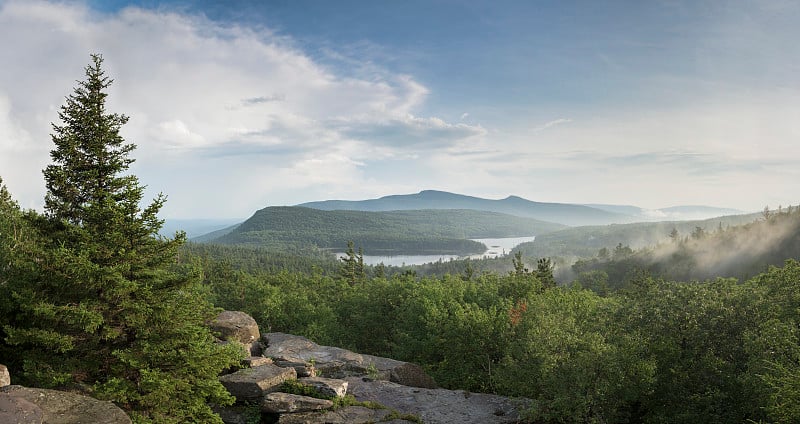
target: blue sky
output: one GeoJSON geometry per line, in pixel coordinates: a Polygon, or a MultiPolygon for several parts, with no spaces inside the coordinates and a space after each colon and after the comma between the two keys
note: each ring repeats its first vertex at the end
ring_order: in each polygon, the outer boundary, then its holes
{"type": "Polygon", "coordinates": [[[436,189],[498,199],[512,194],[539,201],[633,204],[651,209],[681,204],[704,204],[749,210],[798,203],[800,147],[800,6],[797,2],[703,1],[308,1],[110,1],[60,2],[0,0],[0,37],[6,41],[0,51],[0,175],[23,207],[41,208],[44,186],[40,171],[49,161],[49,126],[92,52],[103,53],[108,73],[116,80],[108,99],[111,109],[131,116],[123,135],[137,145],[135,171],[152,195],[162,190],[170,198],[163,215],[174,218],[245,217],[261,207],[327,199],[359,199],[436,189]]]}

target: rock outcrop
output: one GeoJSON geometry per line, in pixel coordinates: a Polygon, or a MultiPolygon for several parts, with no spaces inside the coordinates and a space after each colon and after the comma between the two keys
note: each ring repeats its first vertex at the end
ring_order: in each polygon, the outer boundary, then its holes
{"type": "Polygon", "coordinates": [[[16,384],[0,388],[0,422],[5,423],[69,424],[130,424],[131,420],[121,409],[110,402],[102,401],[78,394],[53,390],[23,387],[16,384]]]}
{"type": "MultiPolygon", "coordinates": [[[[321,346],[304,337],[281,333],[271,333],[260,336],[258,327],[252,318],[241,312],[224,311],[211,325],[221,338],[220,342],[241,343],[251,355],[241,363],[242,368],[220,377],[220,382],[237,400],[237,405],[229,407],[213,407],[226,424],[248,424],[257,420],[287,424],[356,424],[377,423],[405,424],[421,421],[430,424],[465,423],[507,424],[519,422],[519,410],[526,404],[500,396],[442,389],[418,365],[393,359],[361,354],[335,347],[321,346]],[[334,403],[341,406],[333,410],[334,403]]],[[[73,424],[83,423],[102,424],[128,424],[132,421],[121,409],[111,403],[72,393],[11,385],[9,373],[5,366],[0,365],[0,423],[73,424]]]]}
{"type": "Polygon", "coordinates": [[[219,409],[226,424],[240,424],[246,422],[245,413],[248,405],[259,405],[262,419],[283,424],[361,424],[381,422],[397,424],[421,421],[432,424],[469,423],[503,424],[520,422],[519,408],[524,404],[505,397],[436,388],[436,382],[417,365],[392,359],[356,353],[342,348],[319,345],[304,337],[281,333],[269,333],[261,336],[263,356],[249,358],[242,364],[250,367],[219,378],[223,384],[241,403],[237,406],[219,409]],[[344,406],[334,409],[332,399],[340,399],[350,395],[344,406]],[[291,391],[291,387],[305,387],[300,392],[314,397],[280,392],[284,390],[291,391]],[[288,379],[292,382],[287,386],[281,384],[288,379]]]}
{"type": "Polygon", "coordinates": [[[294,362],[312,362],[319,373],[327,377],[340,378],[352,376],[369,376],[375,379],[388,380],[400,384],[414,387],[433,388],[437,387],[435,381],[429,376],[416,364],[375,356],[355,353],[338,347],[321,346],[304,337],[281,333],[269,333],[262,336],[262,340],[266,346],[264,355],[279,360],[294,362]]]}

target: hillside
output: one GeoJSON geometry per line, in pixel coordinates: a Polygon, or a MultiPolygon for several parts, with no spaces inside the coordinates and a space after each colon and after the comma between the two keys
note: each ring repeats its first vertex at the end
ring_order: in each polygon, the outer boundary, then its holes
{"type": "Polygon", "coordinates": [[[513,195],[499,201],[433,190],[426,190],[415,194],[386,196],[376,199],[356,201],[333,200],[304,203],[297,206],[323,210],[387,211],[433,209],[467,209],[500,213],[558,223],[571,226],[580,225],[598,225],[623,222],[632,222],[637,219],[630,216],[581,205],[556,203],[533,202],[513,195]]]}
{"type": "Polygon", "coordinates": [[[648,221],[698,219],[741,213],[737,210],[704,206],[682,206],[653,210],[649,210],[634,206],[598,204],[573,204],[536,202],[512,195],[499,201],[433,190],[426,190],[415,194],[386,196],[381,198],[355,201],[331,200],[304,203],[297,206],[326,210],[392,211],[397,210],[440,209],[468,209],[503,213],[522,217],[526,217],[573,226],[617,224],[648,221]]]}
{"type": "Polygon", "coordinates": [[[682,281],[703,280],[718,277],[731,277],[745,279],[767,270],[767,266],[781,266],[788,259],[800,257],[800,212],[780,212],[743,225],[700,231],[696,229],[687,235],[637,250],[620,248],[609,250],[609,254],[578,261],[571,268],[577,274],[592,271],[603,271],[610,283],[620,286],[643,271],[656,276],[682,281]]]}
{"type": "Polygon", "coordinates": [[[322,248],[345,250],[348,241],[352,241],[368,254],[411,254],[434,253],[470,254],[482,253],[486,248],[483,244],[468,240],[474,238],[508,237],[537,235],[564,228],[563,225],[491,212],[467,210],[413,210],[386,212],[342,211],[328,211],[299,207],[269,207],[258,211],[230,233],[210,241],[214,243],[256,245],[280,248],[288,246],[313,245],[322,248]]]}
{"type": "Polygon", "coordinates": [[[723,227],[741,225],[756,220],[761,214],[747,214],[720,217],[696,221],[671,221],[591,226],[569,228],[539,236],[532,242],[520,244],[514,251],[520,250],[527,257],[548,257],[579,258],[592,257],[602,248],[612,249],[620,243],[635,249],[652,245],[669,240],[669,234],[674,228],[681,238],[688,236],[697,226],[708,232],[718,229],[721,224],[723,227]]]}

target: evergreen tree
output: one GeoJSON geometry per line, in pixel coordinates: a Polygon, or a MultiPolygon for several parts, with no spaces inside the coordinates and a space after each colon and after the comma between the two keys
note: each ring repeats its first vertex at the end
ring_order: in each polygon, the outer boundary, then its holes
{"type": "Polygon", "coordinates": [[[525,267],[524,262],[522,258],[522,251],[517,251],[512,259],[512,265],[515,270],[511,272],[511,275],[523,276],[528,274],[529,270],[525,267]]]}
{"type": "Polygon", "coordinates": [[[670,233],[669,232],[669,237],[673,243],[677,243],[680,239],[680,235],[677,229],[673,227],[670,233]]]}
{"type": "Polygon", "coordinates": [[[339,257],[342,262],[340,269],[340,275],[352,286],[359,282],[363,282],[365,278],[365,265],[363,261],[363,249],[359,248],[358,253],[355,252],[354,244],[351,240],[347,242],[348,248],[345,256],[339,257]]]}
{"type": "Polygon", "coordinates": [[[118,134],[128,117],[105,112],[106,90],[112,82],[101,69],[102,56],[92,55],[85,77],[58,112],[62,125],[53,125],[53,163],[44,170],[47,189],[44,215],[29,213],[26,220],[37,230],[37,242],[14,254],[29,261],[9,270],[11,277],[3,289],[15,300],[15,310],[3,324],[5,355],[10,355],[16,374],[27,383],[42,386],[83,388],[96,397],[112,400],[130,412],[136,422],[221,422],[206,403],[228,403],[233,400],[217,380],[218,373],[238,361],[234,349],[217,346],[205,324],[216,312],[195,290],[200,274],[199,270],[177,264],[177,249],[185,242],[185,234],[179,232],[173,240],[157,236],[163,222],[157,215],[166,198],[161,194],[145,208],[140,208],[144,189],[135,175],[125,174],[133,160],[127,156],[135,149],[118,134]]]}
{"type": "Polygon", "coordinates": [[[539,258],[537,261],[536,277],[541,281],[543,289],[547,289],[556,287],[556,283],[553,272],[555,267],[549,258],[539,258]]]}

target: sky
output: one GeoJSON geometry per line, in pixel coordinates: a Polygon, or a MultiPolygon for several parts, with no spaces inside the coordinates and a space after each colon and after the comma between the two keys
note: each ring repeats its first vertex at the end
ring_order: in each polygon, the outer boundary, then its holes
{"type": "Polygon", "coordinates": [[[58,124],[58,109],[83,75],[92,53],[103,54],[105,71],[115,82],[109,89],[108,110],[130,116],[121,134],[136,146],[132,170],[146,187],[148,199],[162,192],[168,196],[162,218],[245,218],[262,207],[331,199],[355,200],[434,189],[494,199],[515,195],[541,202],[626,204],[649,208],[700,204],[751,211],[799,203],[800,185],[800,1],[468,1],[433,0],[373,1],[277,0],[253,1],[0,1],[0,137],[0,176],[21,207],[42,209],[45,188],[41,171],[50,161],[52,123],[58,124]]]}

